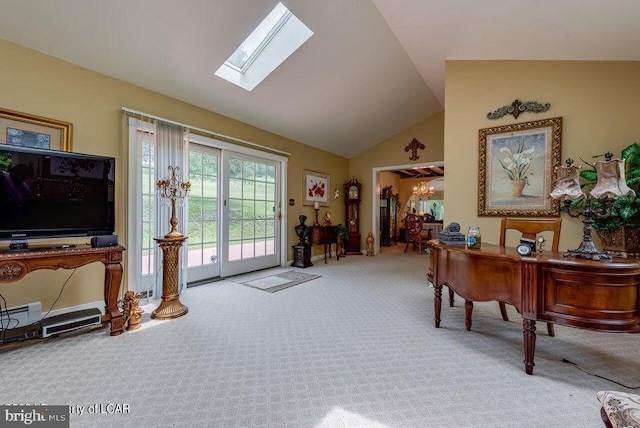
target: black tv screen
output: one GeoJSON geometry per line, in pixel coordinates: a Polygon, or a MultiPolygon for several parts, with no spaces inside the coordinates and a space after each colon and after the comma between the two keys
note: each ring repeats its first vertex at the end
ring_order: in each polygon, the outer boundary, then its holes
{"type": "Polygon", "coordinates": [[[115,158],[108,157],[42,149],[29,148],[0,144],[0,240],[97,235],[114,233],[115,213],[114,209],[115,177],[115,158]]]}

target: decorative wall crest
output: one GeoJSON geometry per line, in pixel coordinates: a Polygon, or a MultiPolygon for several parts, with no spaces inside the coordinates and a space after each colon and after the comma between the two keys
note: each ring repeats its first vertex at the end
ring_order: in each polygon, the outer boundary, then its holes
{"type": "Polygon", "coordinates": [[[531,101],[523,103],[516,99],[511,105],[501,107],[495,111],[487,114],[487,119],[497,119],[502,117],[508,114],[512,114],[516,120],[520,113],[528,111],[536,113],[546,112],[550,107],[550,103],[542,104],[535,102],[531,102],[531,101]]]}
{"type": "Polygon", "coordinates": [[[411,155],[409,159],[413,161],[414,161],[420,158],[420,157],[417,153],[417,149],[424,150],[426,146],[415,138],[413,138],[411,142],[404,148],[404,151],[407,152],[411,151],[411,155]]]}

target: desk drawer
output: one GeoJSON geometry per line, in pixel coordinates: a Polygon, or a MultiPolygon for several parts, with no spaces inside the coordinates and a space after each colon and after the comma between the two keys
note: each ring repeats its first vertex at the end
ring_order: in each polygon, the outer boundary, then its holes
{"type": "Polygon", "coordinates": [[[610,273],[552,268],[544,268],[541,277],[543,289],[539,318],[566,325],[604,331],[640,331],[639,293],[640,287],[638,275],[621,272],[610,273]]]}

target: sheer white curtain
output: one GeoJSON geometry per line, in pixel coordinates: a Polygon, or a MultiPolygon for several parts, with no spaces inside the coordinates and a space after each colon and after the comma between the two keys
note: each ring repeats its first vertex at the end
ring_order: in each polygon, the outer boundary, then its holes
{"type": "MultiPolygon", "coordinates": [[[[170,206],[163,205],[157,196],[155,185],[158,180],[168,178],[168,166],[179,167],[181,181],[188,181],[188,151],[187,147],[189,134],[185,127],[138,115],[134,116],[124,112],[127,124],[128,158],[129,163],[127,233],[129,288],[139,292],[147,292],[155,297],[161,297],[162,275],[162,253],[153,240],[154,237],[163,237],[170,229],[170,206]]],[[[178,219],[178,230],[187,236],[187,221],[186,200],[185,203],[176,207],[176,215],[178,219]]],[[[186,264],[188,250],[186,241],[184,246],[181,250],[180,289],[185,289],[187,281],[186,264]]]]}
{"type": "MultiPolygon", "coordinates": [[[[156,181],[170,178],[169,166],[180,168],[177,172],[179,181],[188,181],[188,130],[178,125],[156,120],[156,181]]],[[[157,237],[163,237],[170,229],[171,207],[161,204],[157,215],[158,223],[157,237]]],[[[183,235],[187,236],[187,200],[177,202],[176,209],[176,216],[178,220],[178,229],[183,235]]],[[[187,279],[187,269],[188,243],[186,240],[180,252],[181,259],[180,272],[180,290],[186,289],[187,279]]],[[[160,266],[160,260],[156,260],[156,266],[160,266]]]]}

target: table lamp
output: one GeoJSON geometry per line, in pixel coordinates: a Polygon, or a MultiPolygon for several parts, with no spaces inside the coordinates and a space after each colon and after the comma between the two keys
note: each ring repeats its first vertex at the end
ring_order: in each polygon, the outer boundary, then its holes
{"type": "Polygon", "coordinates": [[[595,260],[611,260],[611,256],[606,253],[597,250],[592,240],[592,226],[595,218],[605,218],[611,216],[615,197],[623,197],[630,194],[635,195],[634,191],[626,185],[624,161],[619,159],[612,159],[613,155],[608,151],[605,155],[605,161],[597,161],[594,165],[597,176],[597,181],[593,189],[587,195],[583,192],[579,180],[580,176],[579,171],[580,167],[574,166],[571,158],[566,160],[566,166],[560,166],[556,168],[556,186],[549,195],[555,199],[563,199],[564,209],[571,218],[583,217],[583,240],[577,249],[568,251],[564,256],[585,258],[595,260]],[[593,199],[604,199],[604,209],[591,209],[593,199]],[[584,200],[584,204],[576,204],[571,201],[584,200]]]}

